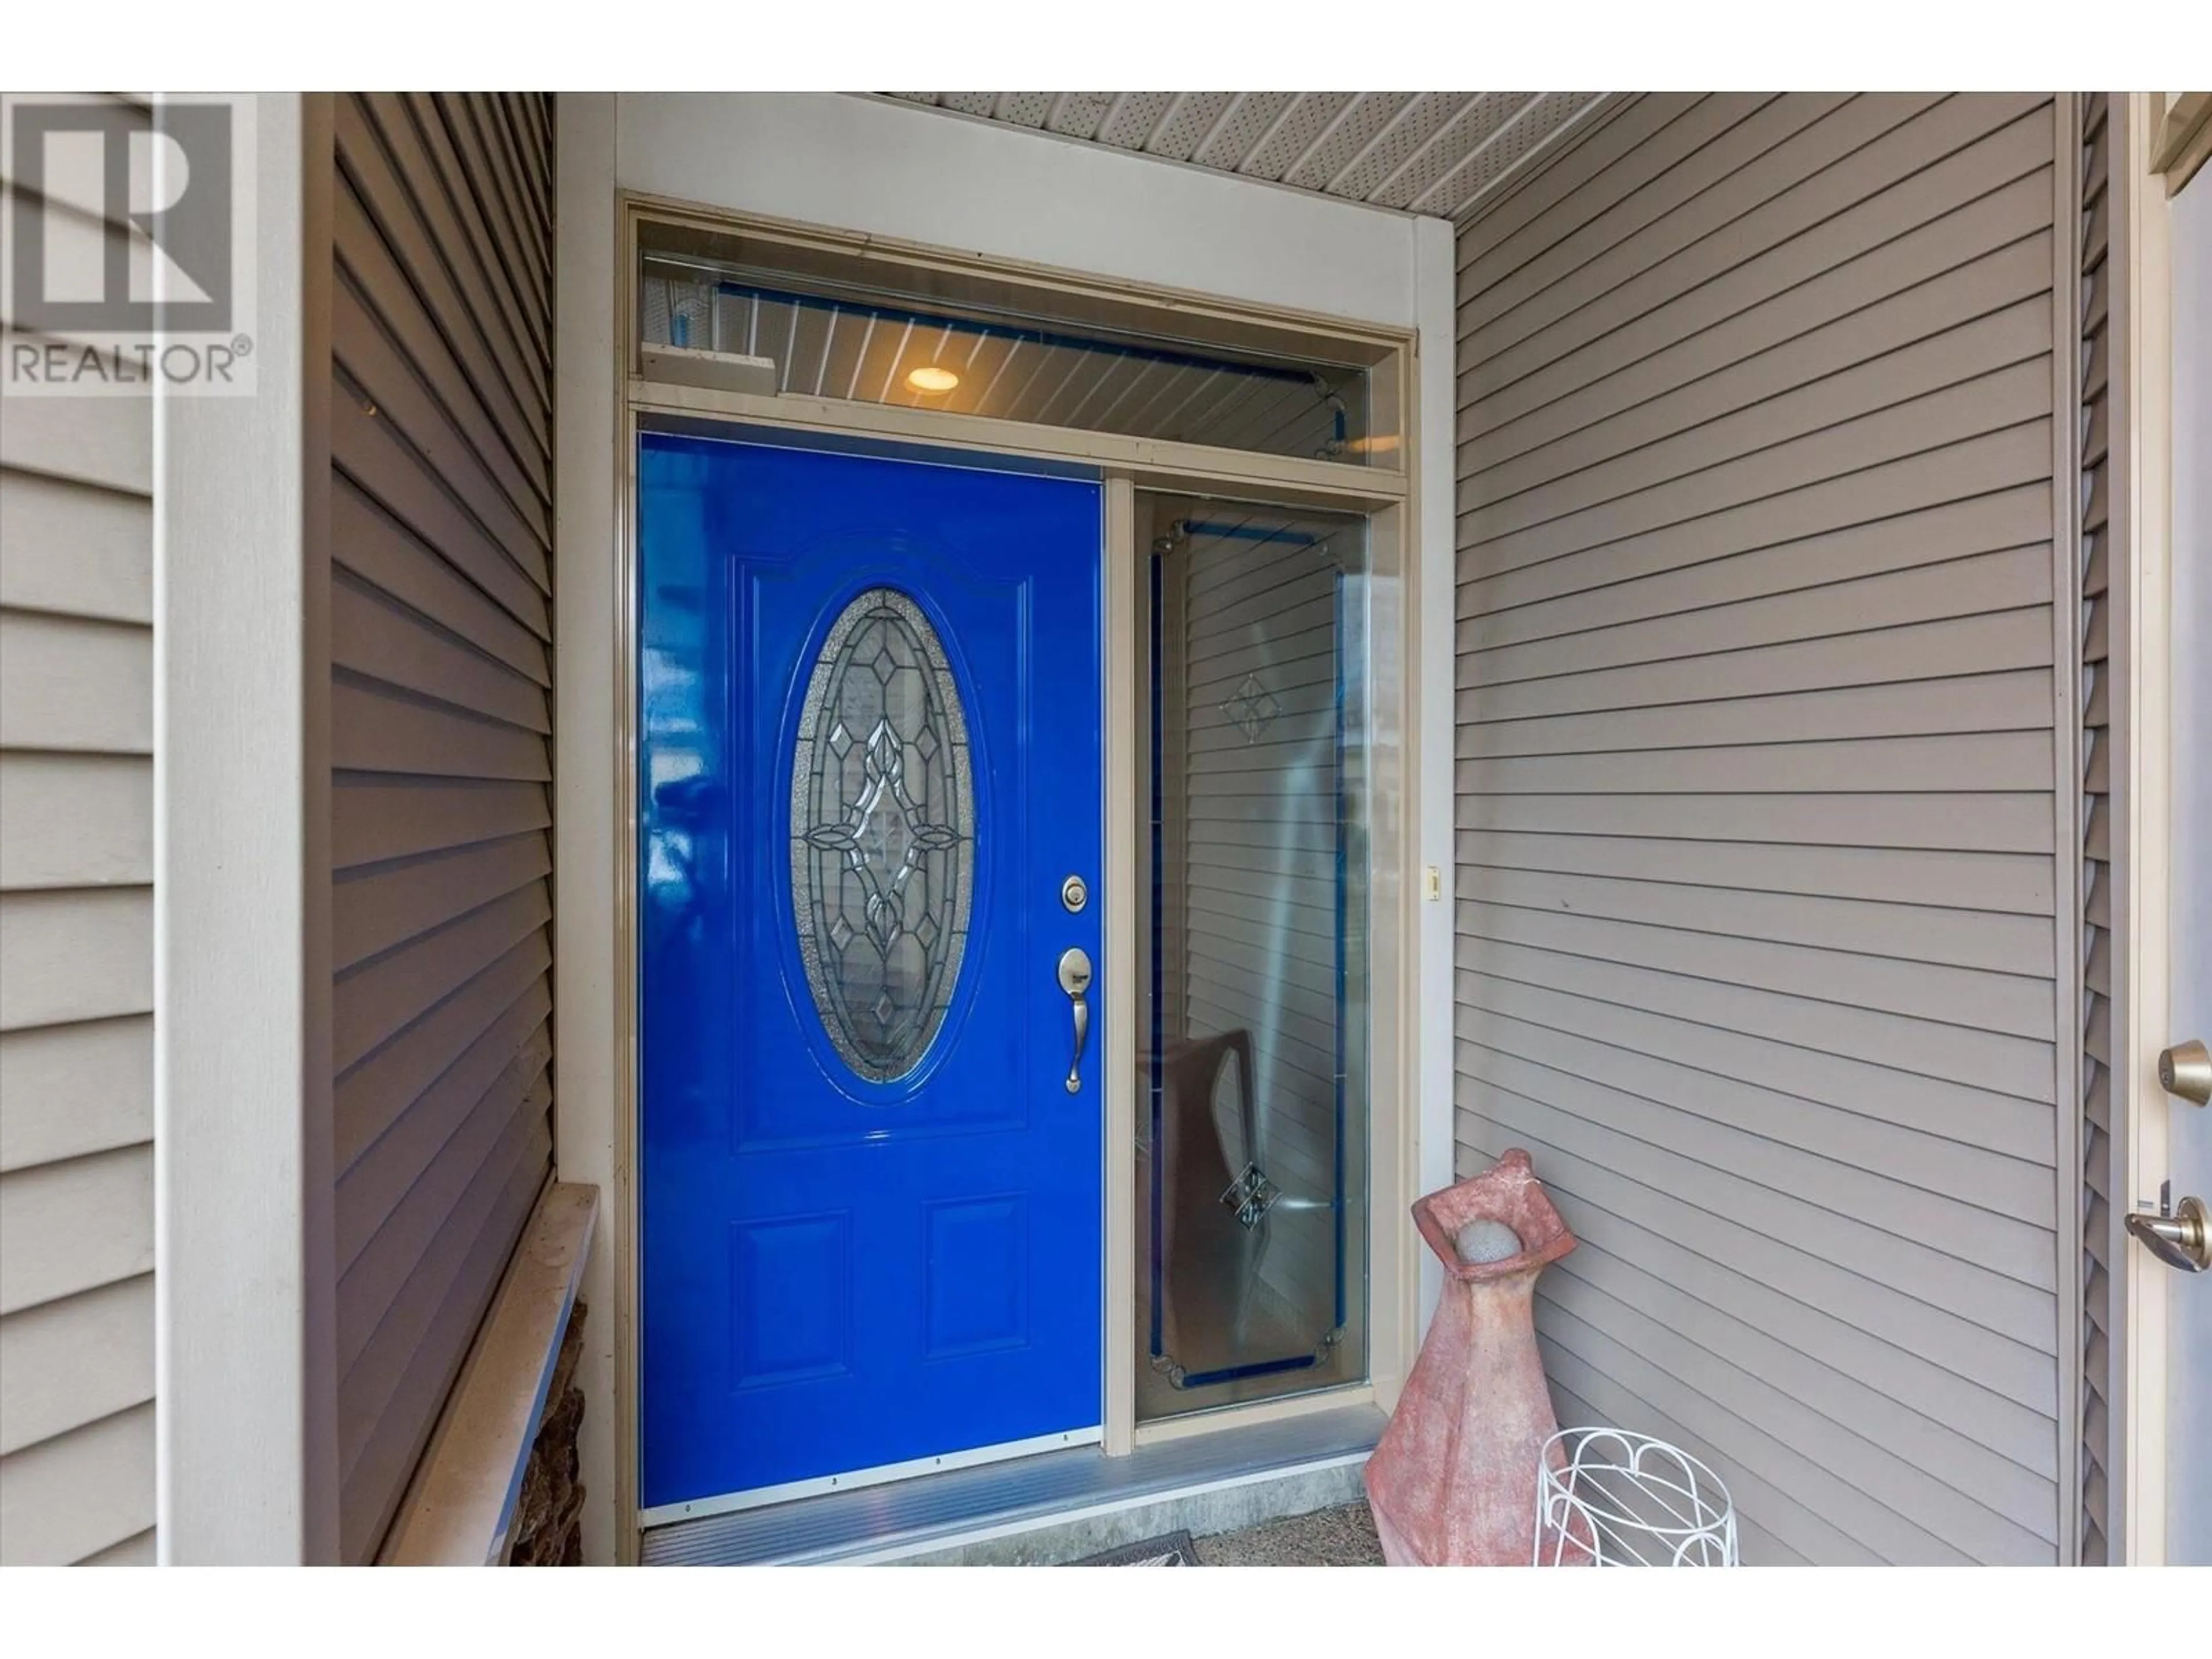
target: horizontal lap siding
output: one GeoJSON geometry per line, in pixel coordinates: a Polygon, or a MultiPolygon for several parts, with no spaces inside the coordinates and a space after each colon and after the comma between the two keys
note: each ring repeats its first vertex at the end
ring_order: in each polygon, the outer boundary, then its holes
{"type": "Polygon", "coordinates": [[[0,1564],[151,1559],[155,1516],[152,1044],[152,441],[150,403],[139,398],[10,401],[0,422],[0,1564]]]}
{"type": "Polygon", "coordinates": [[[2048,1562],[2059,1547],[2061,1366],[2057,1076],[2079,1040],[2056,1013],[2064,964],[2055,825],[2053,425],[2054,339],[2074,349],[2072,321],[2055,317],[2054,108],[2048,95],[1716,95],[1643,98],[1460,236],[1455,1091],[1462,1171],[1525,1146],[1583,1244],[1540,1281],[1538,1331],[1561,1414],[1661,1434],[1707,1458],[1731,1486],[1753,1561],[2048,1562]]]}
{"type": "Polygon", "coordinates": [[[372,1555],[411,1474],[550,1164],[551,511],[550,125],[530,99],[489,94],[370,94],[338,100],[333,302],[331,696],[336,1200],[342,1550],[349,1561],[372,1555]]]}

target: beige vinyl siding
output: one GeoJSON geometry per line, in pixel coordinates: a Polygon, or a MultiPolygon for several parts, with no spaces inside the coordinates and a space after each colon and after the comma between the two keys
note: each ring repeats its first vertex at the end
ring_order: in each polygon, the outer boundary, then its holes
{"type": "MultiPolygon", "coordinates": [[[[130,397],[10,401],[0,422],[0,1563],[56,1564],[106,1559],[151,1559],[155,1516],[151,996],[152,466],[150,403],[130,397]]],[[[40,209],[94,220],[70,204],[47,202],[40,209]]]]}
{"type": "Polygon", "coordinates": [[[1707,1459],[1731,1487],[1750,1562],[2049,1562],[2061,1551],[2063,1367],[2059,1126],[2075,1036],[2057,1024],[2073,949],[2056,843],[2061,758],[2053,543],[2054,349],[2075,350],[2073,324],[2054,317],[2059,111],[2049,95],[1711,94],[1639,97],[1460,234],[1455,1090],[1461,1171],[1523,1146],[1582,1243],[1540,1281],[1537,1328],[1561,1418],[1658,1433],[1707,1459]]]}
{"type": "Polygon", "coordinates": [[[534,95],[358,94],[337,100],[333,305],[331,696],[336,1215],[342,1553],[349,1561],[374,1555],[550,1167],[550,113],[534,95]]]}
{"type": "Polygon", "coordinates": [[[2128,1205],[2113,1203],[2113,1093],[2110,1067],[2113,1045],[2109,683],[2108,679],[2108,303],[2110,98],[2100,94],[2081,96],[2080,199],[2081,217],[2079,337],[2081,356],[2080,486],[2081,588],[2080,622],[2082,784],[2081,927],[2083,962],[2081,1057],[2082,1187],[2081,1469],[2082,1486],[2080,1558],[2085,1565],[2104,1565],[2112,1558],[2110,1407],[2115,1382],[2111,1340],[2113,1328],[2112,1266],[2124,1245],[2118,1228],[2128,1205]]]}

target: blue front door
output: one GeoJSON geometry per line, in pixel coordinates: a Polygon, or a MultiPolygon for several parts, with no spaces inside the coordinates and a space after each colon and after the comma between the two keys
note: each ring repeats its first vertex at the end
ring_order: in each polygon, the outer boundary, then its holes
{"type": "Polygon", "coordinates": [[[648,1511],[1093,1428],[1101,1419],[1102,1119],[1100,489],[1096,482],[744,442],[649,435],[639,453],[643,1508],[648,1511]],[[1076,1060],[1076,1003],[1058,972],[1068,951],[1087,955],[1098,981],[1082,991],[1088,1038],[1076,1060]],[[1071,875],[1089,890],[1079,908],[1062,902],[1071,875]]]}

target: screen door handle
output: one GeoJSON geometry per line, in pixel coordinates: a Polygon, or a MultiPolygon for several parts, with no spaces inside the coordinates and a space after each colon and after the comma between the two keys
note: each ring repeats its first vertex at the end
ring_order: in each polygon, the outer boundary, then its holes
{"type": "Polygon", "coordinates": [[[1093,969],[1090,957],[1082,948],[1071,946],[1062,953],[1058,963],[1058,979],[1060,988],[1072,1002],[1073,1025],[1073,1052],[1065,1088],[1072,1095],[1081,1092],[1079,1068],[1089,1034],[1090,1013],[1086,994],[1093,981],[1093,969]]]}

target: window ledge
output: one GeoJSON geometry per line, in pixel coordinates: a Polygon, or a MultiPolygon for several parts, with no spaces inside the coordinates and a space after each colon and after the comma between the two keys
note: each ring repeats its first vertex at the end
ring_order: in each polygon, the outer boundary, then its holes
{"type": "Polygon", "coordinates": [[[566,1327],[577,1297],[600,1198],[597,1187],[555,1182],[546,1186],[531,1217],[377,1559],[383,1565],[499,1565],[506,1559],[520,1492],[566,1327]]]}

